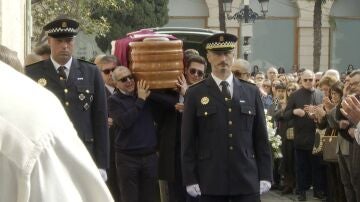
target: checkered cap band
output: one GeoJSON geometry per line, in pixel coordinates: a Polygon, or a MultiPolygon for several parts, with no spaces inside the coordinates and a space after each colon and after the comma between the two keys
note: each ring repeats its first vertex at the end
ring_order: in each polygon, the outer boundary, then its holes
{"type": "Polygon", "coordinates": [[[58,27],[48,30],[49,35],[50,34],[55,33],[77,33],[77,29],[76,29],[69,27],[65,28],[58,27]]]}
{"type": "Polygon", "coordinates": [[[206,49],[209,50],[216,49],[229,48],[233,48],[231,49],[235,48],[236,43],[234,42],[226,41],[228,42],[215,42],[209,43],[206,45],[206,49]]]}

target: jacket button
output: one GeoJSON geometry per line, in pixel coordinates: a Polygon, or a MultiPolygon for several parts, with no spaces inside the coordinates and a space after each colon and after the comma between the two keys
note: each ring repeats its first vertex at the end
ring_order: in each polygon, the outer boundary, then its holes
{"type": "Polygon", "coordinates": [[[68,89],[64,89],[64,92],[67,93],[68,93],[68,89]]]}
{"type": "Polygon", "coordinates": [[[209,114],[206,112],[204,112],[204,115],[207,116],[209,114]]]}
{"type": "Polygon", "coordinates": [[[251,114],[251,111],[249,111],[249,114],[251,114]]]}
{"type": "Polygon", "coordinates": [[[233,146],[229,146],[229,150],[232,151],[234,149],[233,146]]]}
{"type": "Polygon", "coordinates": [[[227,137],[232,138],[233,136],[233,134],[231,133],[227,135],[229,136],[227,137]]]}
{"type": "Polygon", "coordinates": [[[228,108],[228,111],[231,112],[232,110],[232,108],[228,108]]]}
{"type": "Polygon", "coordinates": [[[229,121],[228,124],[231,125],[232,125],[232,121],[229,121]]]}
{"type": "Polygon", "coordinates": [[[228,101],[228,98],[225,98],[225,101],[228,101]]]}
{"type": "Polygon", "coordinates": [[[65,102],[65,105],[68,106],[69,106],[69,102],[65,102]]]}

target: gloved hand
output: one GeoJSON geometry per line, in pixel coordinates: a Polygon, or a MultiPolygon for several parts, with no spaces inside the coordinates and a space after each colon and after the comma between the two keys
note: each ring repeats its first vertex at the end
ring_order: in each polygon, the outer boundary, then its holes
{"type": "Polygon", "coordinates": [[[269,191],[271,187],[271,183],[268,181],[263,180],[261,181],[260,182],[260,195],[264,193],[269,191]]]}
{"type": "Polygon", "coordinates": [[[99,171],[101,176],[105,183],[107,180],[107,173],[105,169],[101,169],[100,167],[99,171]]]}
{"type": "Polygon", "coordinates": [[[194,184],[192,185],[186,186],[187,193],[193,197],[196,197],[201,195],[201,193],[200,188],[198,184],[194,184]]]}

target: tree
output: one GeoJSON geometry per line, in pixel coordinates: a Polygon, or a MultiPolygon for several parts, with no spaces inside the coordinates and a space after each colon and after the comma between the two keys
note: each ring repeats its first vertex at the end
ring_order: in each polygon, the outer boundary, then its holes
{"type": "Polygon", "coordinates": [[[223,0],[218,0],[219,10],[219,18],[220,30],[226,33],[226,28],[225,13],[223,7],[223,0]]]}
{"type": "Polygon", "coordinates": [[[99,15],[94,17],[93,13],[96,13],[100,9],[110,9],[114,11],[120,12],[122,11],[131,5],[131,3],[127,1],[117,0],[32,0],[33,29],[34,34],[33,41],[41,41],[41,35],[45,35],[42,29],[44,25],[58,17],[64,15],[71,18],[76,19],[80,24],[80,29],[86,33],[90,34],[94,33],[97,35],[104,35],[108,32],[111,27],[106,17],[99,15]]]}
{"type": "Polygon", "coordinates": [[[165,25],[168,21],[168,0],[132,0],[132,9],[127,10],[122,12],[116,12],[116,10],[112,10],[104,9],[95,14],[97,16],[103,16],[107,18],[111,25],[110,30],[106,35],[102,36],[97,36],[96,41],[100,49],[105,52],[111,48],[111,41],[126,36],[127,33],[144,28],[159,27],[165,25]]]}
{"type": "Polygon", "coordinates": [[[321,32],[322,26],[322,6],[325,2],[326,4],[326,0],[315,0],[314,10],[313,27],[314,31],[313,52],[313,70],[314,72],[318,72],[320,69],[321,47],[322,45],[322,36],[321,32]]]}

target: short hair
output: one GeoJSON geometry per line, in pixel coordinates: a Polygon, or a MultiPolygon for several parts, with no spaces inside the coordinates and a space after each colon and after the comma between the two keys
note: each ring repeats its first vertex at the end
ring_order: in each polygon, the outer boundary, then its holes
{"type": "Polygon", "coordinates": [[[285,74],[285,70],[284,67],[279,67],[277,71],[278,71],[279,74],[285,74]]]}
{"type": "Polygon", "coordinates": [[[281,82],[279,84],[275,84],[275,88],[276,90],[281,89],[286,90],[287,88],[286,89],[287,85],[285,83],[281,82]]]}
{"type": "Polygon", "coordinates": [[[250,69],[251,67],[250,63],[246,60],[239,58],[240,59],[236,59],[233,64],[233,65],[237,64],[241,66],[242,68],[246,69],[246,72],[249,73],[250,73],[250,69]]]}
{"type": "Polygon", "coordinates": [[[261,75],[265,76],[265,73],[261,71],[259,71],[255,73],[255,78],[256,76],[257,75],[261,75]]]}
{"type": "Polygon", "coordinates": [[[333,91],[334,91],[340,95],[341,98],[343,96],[343,92],[344,84],[342,82],[338,81],[336,83],[331,86],[330,90],[333,91]]]}
{"type": "Polygon", "coordinates": [[[25,62],[24,60],[25,66],[27,66],[33,64],[42,60],[43,60],[40,55],[33,53],[28,54],[25,58],[25,62]]]}
{"type": "Polygon", "coordinates": [[[325,76],[330,75],[328,76],[333,76],[338,80],[340,80],[340,75],[338,71],[334,69],[330,69],[326,71],[323,76],[325,76]]]}
{"type": "Polygon", "coordinates": [[[192,55],[186,60],[185,65],[185,69],[187,69],[193,61],[194,62],[198,62],[196,63],[204,64],[206,70],[207,63],[204,57],[203,57],[199,55],[192,55]]]}
{"type": "Polygon", "coordinates": [[[47,44],[43,44],[39,46],[34,49],[34,52],[38,55],[49,55],[51,54],[51,50],[49,45],[47,44]]]}
{"type": "Polygon", "coordinates": [[[0,61],[1,61],[7,64],[15,69],[20,72],[23,72],[23,67],[20,61],[17,56],[17,53],[14,51],[8,48],[7,47],[0,44],[0,61]]]}
{"type": "Polygon", "coordinates": [[[125,66],[116,66],[118,67],[114,67],[116,68],[114,69],[112,74],[111,75],[113,81],[117,81],[117,77],[116,72],[121,70],[122,69],[128,69],[131,74],[132,74],[132,73],[129,68],[128,68],[125,66]]]}
{"type": "Polygon", "coordinates": [[[335,84],[338,80],[337,81],[336,77],[327,75],[328,76],[324,76],[320,79],[319,84],[320,87],[324,85],[326,85],[330,87],[335,84]]]}
{"type": "Polygon", "coordinates": [[[98,63],[99,64],[105,64],[114,63],[116,65],[118,64],[118,60],[117,60],[116,56],[112,55],[106,55],[102,57],[101,57],[98,63]]]}
{"type": "Polygon", "coordinates": [[[349,74],[350,78],[351,78],[355,76],[360,74],[360,70],[358,69],[353,71],[349,74]]]}

